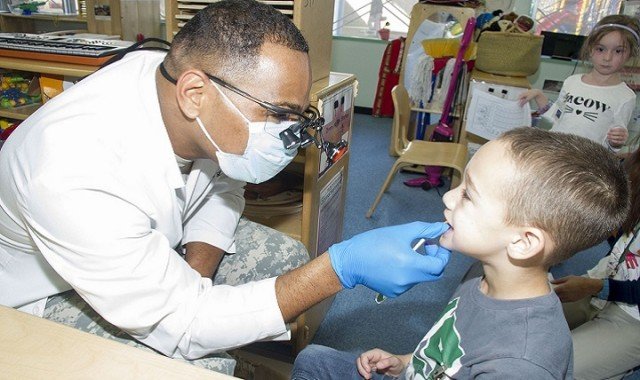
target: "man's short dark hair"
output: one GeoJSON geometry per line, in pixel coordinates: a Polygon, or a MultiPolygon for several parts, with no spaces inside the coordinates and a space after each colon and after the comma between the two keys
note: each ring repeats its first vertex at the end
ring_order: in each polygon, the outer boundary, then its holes
{"type": "Polygon", "coordinates": [[[618,158],[601,145],[585,138],[570,134],[551,132],[529,127],[512,130],[503,134],[499,140],[505,143],[517,169],[517,176],[505,185],[506,223],[512,225],[537,227],[548,233],[556,247],[545,264],[552,265],[558,263],[581,251],[601,242],[622,225],[628,212],[630,193],[627,176],[618,158]]]}
{"type": "Polygon", "coordinates": [[[257,63],[261,48],[267,42],[283,46],[297,51],[308,52],[309,48],[307,43],[299,30],[288,17],[273,7],[253,0],[226,0],[211,4],[199,12],[183,26],[173,39],[171,49],[165,61],[167,68],[175,75],[189,68],[201,69],[221,77],[237,75],[250,69],[257,63]]]}

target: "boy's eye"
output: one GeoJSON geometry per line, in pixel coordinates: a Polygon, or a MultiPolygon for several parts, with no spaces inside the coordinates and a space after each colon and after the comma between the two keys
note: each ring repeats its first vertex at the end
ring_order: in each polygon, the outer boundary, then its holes
{"type": "Polygon", "coordinates": [[[465,190],[467,189],[463,189],[461,192],[461,198],[464,200],[470,200],[470,198],[467,191],[465,190]]]}
{"type": "Polygon", "coordinates": [[[600,47],[596,47],[595,50],[600,53],[604,51],[604,48],[600,47]]]}
{"type": "Polygon", "coordinates": [[[617,54],[622,54],[624,53],[624,49],[620,48],[618,49],[616,49],[615,52],[617,54]]]}

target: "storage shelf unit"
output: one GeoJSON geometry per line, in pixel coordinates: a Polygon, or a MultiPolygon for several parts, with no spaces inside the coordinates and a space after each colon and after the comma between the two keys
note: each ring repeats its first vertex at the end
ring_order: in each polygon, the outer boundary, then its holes
{"type": "MultiPolygon", "coordinates": [[[[318,247],[319,234],[318,227],[321,199],[320,191],[337,175],[342,175],[343,187],[346,187],[349,154],[348,152],[336,163],[327,168],[322,173],[321,168],[325,158],[315,146],[311,146],[300,152],[286,170],[304,174],[303,208],[301,213],[264,217],[248,217],[250,219],[283,232],[294,238],[302,241],[307,248],[312,258],[324,253],[324,247],[318,247]]],[[[322,105],[330,98],[341,91],[346,91],[350,97],[347,101],[351,106],[346,117],[348,124],[346,128],[347,140],[350,136],[353,116],[353,99],[357,91],[357,83],[354,75],[333,72],[325,79],[314,82],[311,91],[311,105],[319,108],[321,115],[326,117],[322,105]]],[[[339,230],[342,231],[342,211],[336,222],[339,223],[339,230]]],[[[342,208],[344,199],[339,207],[342,208]]]]}
{"type": "Polygon", "coordinates": [[[78,64],[52,62],[17,58],[5,57],[0,56],[0,68],[14,70],[65,76],[80,78],[84,77],[94,72],[98,67],[78,64]]]}
{"type": "Polygon", "coordinates": [[[29,15],[27,16],[9,13],[0,13],[0,31],[6,33],[10,32],[27,33],[35,33],[41,31],[42,25],[48,24],[47,31],[70,29],[87,29],[87,20],[85,17],[75,16],[36,14],[29,15]]]}
{"type": "MultiPolygon", "coordinates": [[[[282,0],[276,1],[258,0],[262,3],[271,5],[292,19],[294,23],[301,31],[309,45],[313,82],[329,76],[331,59],[333,14],[334,0],[282,0]]],[[[167,40],[171,41],[180,28],[200,10],[210,4],[219,0],[165,0],[167,40]]]]}
{"type": "MultiPolygon", "coordinates": [[[[17,58],[5,57],[0,56],[0,68],[2,69],[36,73],[41,74],[56,75],[80,79],[94,72],[98,67],[76,64],[43,61],[17,58]]],[[[7,118],[19,121],[24,120],[37,110],[42,104],[38,103],[14,108],[0,108],[0,117],[7,118]]]]}

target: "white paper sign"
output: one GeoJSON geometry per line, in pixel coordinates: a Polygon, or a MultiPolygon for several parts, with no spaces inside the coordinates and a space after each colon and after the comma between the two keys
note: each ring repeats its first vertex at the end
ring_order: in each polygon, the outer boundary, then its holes
{"type": "Polygon", "coordinates": [[[470,103],[467,114],[466,128],[468,132],[490,140],[494,139],[504,132],[516,128],[526,126],[531,126],[531,110],[528,103],[521,107],[516,100],[505,99],[499,96],[493,95],[478,89],[473,89],[470,103]]]}

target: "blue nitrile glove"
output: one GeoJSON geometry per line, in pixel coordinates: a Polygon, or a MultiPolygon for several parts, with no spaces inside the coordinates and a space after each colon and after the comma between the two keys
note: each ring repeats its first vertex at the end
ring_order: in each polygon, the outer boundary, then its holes
{"type": "Polygon", "coordinates": [[[388,297],[395,297],[405,292],[417,283],[436,280],[440,277],[449,259],[450,251],[438,246],[427,246],[427,255],[422,255],[414,251],[411,246],[413,241],[420,238],[432,238],[440,235],[448,229],[449,225],[445,223],[414,222],[406,224],[375,229],[357,235],[348,240],[332,245],[328,250],[332,266],[344,287],[349,289],[359,284],[363,285],[388,297]]]}

